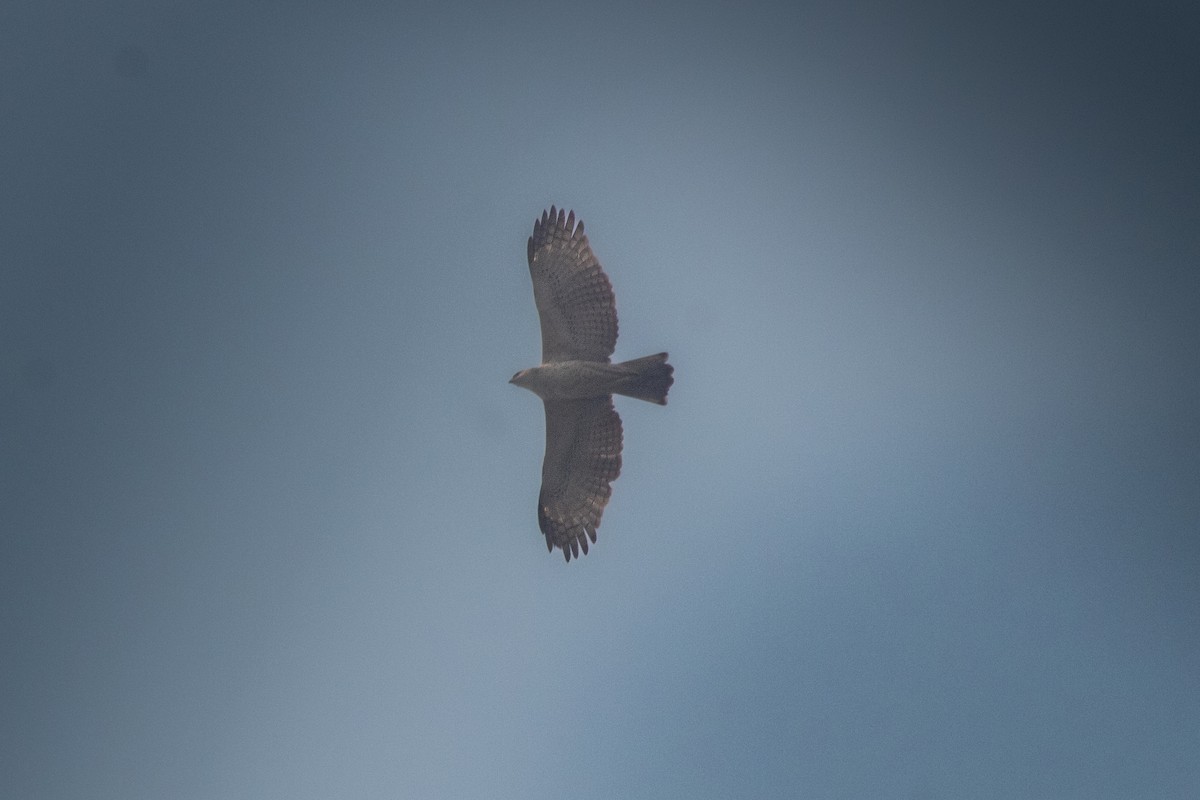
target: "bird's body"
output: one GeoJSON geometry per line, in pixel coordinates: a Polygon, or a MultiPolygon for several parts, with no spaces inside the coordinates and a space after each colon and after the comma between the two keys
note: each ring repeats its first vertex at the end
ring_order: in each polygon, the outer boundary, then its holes
{"type": "Polygon", "coordinates": [[[581,222],[575,226],[575,216],[551,207],[535,225],[526,250],[543,339],[543,364],[518,372],[510,382],[536,393],[544,402],[546,417],[546,448],[538,507],[539,526],[549,549],[560,547],[567,561],[596,541],[596,530],[611,493],[610,483],[621,474],[622,425],[611,398],[616,393],[663,405],[674,378],[665,352],[615,364],[610,361],[617,337],[615,301],[609,280],[591,250],[581,222]]]}
{"type": "Polygon", "coordinates": [[[577,400],[620,394],[665,405],[668,381],[672,368],[666,364],[667,353],[661,353],[636,360],[615,364],[604,362],[573,360],[552,362],[524,370],[515,376],[512,382],[535,393],[544,400],[577,400]]]}

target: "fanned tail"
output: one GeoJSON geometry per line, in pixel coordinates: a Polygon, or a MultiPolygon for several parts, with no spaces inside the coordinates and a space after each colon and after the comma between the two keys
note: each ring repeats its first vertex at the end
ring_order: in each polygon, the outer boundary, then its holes
{"type": "Polygon", "coordinates": [[[619,394],[662,405],[666,405],[668,392],[673,382],[673,367],[667,362],[668,354],[664,352],[620,363],[615,366],[630,374],[619,381],[614,391],[619,394]]]}

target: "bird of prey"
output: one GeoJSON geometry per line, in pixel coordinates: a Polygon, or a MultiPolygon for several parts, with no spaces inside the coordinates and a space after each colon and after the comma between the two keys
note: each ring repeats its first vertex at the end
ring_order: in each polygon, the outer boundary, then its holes
{"type": "Polygon", "coordinates": [[[549,551],[558,546],[568,562],[595,541],[603,510],[611,494],[610,483],[621,474],[622,424],[613,404],[614,393],[665,405],[674,374],[665,352],[615,364],[610,362],[619,330],[611,283],[591,250],[582,221],[553,206],[534,222],[533,235],[528,239],[527,257],[542,334],[542,365],[517,372],[509,382],[534,392],[545,402],[546,443],[538,505],[538,521],[549,551]]]}

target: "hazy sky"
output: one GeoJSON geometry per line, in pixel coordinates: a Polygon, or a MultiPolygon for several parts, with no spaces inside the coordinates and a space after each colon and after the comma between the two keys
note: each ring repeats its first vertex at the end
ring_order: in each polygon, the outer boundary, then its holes
{"type": "Polygon", "coordinates": [[[133,800],[326,800],[330,798],[1197,798],[1200,790],[1200,15],[1194,2],[1102,4],[1067,13],[1040,4],[547,4],[154,2],[0,4],[0,797],[133,800]],[[551,202],[578,212],[616,289],[623,359],[668,349],[677,374],[667,408],[621,399],[626,463],[591,554],[568,565],[546,550],[535,519],[544,425],[540,401],[506,381],[541,353],[524,248],[534,220],[551,202]]]}

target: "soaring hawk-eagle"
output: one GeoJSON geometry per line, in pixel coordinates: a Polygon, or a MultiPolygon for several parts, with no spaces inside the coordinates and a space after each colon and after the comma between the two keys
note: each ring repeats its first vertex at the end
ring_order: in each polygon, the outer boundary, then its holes
{"type": "Polygon", "coordinates": [[[536,223],[526,249],[542,337],[542,364],[516,373],[510,382],[535,392],[545,402],[546,444],[538,506],[538,521],[549,551],[559,546],[568,562],[595,541],[603,510],[611,494],[610,483],[621,474],[622,426],[612,400],[615,393],[665,405],[674,374],[665,352],[615,364],[610,362],[617,337],[618,327],[614,295],[608,278],[591,250],[582,221],[552,206],[536,223]]]}

